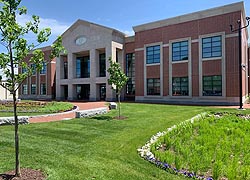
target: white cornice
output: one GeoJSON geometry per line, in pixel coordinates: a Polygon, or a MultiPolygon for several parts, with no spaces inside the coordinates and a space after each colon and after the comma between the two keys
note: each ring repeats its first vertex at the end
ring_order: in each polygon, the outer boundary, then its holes
{"type": "Polygon", "coordinates": [[[143,31],[170,25],[175,24],[201,19],[214,16],[220,15],[232,12],[241,11],[242,11],[243,15],[243,18],[245,18],[245,12],[244,5],[243,1],[241,2],[239,2],[223,6],[210,9],[196,12],[179,16],[162,20],[157,21],[140,25],[136,26],[133,27],[134,31],[137,32],[143,31]]]}

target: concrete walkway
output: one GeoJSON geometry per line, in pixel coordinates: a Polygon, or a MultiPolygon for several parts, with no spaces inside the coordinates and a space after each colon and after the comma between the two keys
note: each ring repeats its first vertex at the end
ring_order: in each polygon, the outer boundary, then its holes
{"type": "Polygon", "coordinates": [[[48,122],[55,121],[66,120],[75,118],[75,112],[78,110],[84,110],[97,108],[104,107],[108,107],[106,102],[70,102],[74,105],[77,106],[77,109],[73,111],[66,112],[60,113],[50,114],[44,115],[32,116],[29,118],[29,122],[32,123],[37,123],[48,122]]]}

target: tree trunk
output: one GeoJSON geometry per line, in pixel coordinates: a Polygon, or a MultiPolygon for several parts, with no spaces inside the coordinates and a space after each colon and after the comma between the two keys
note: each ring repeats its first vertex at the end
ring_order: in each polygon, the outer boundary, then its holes
{"type": "Polygon", "coordinates": [[[118,97],[118,114],[119,112],[118,117],[120,120],[120,110],[121,112],[120,105],[120,96],[121,96],[119,92],[118,97]]]}
{"type": "Polygon", "coordinates": [[[17,114],[17,105],[16,92],[14,89],[13,94],[13,103],[14,111],[15,127],[15,157],[16,161],[15,166],[15,175],[16,177],[20,177],[21,175],[20,169],[19,156],[19,137],[18,133],[19,125],[17,114]]]}

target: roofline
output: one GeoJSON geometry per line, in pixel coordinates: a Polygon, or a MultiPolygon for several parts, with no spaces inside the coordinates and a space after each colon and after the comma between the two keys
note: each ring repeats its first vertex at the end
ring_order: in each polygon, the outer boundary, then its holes
{"type": "Polygon", "coordinates": [[[243,15],[243,19],[245,19],[246,15],[245,14],[244,2],[242,1],[240,2],[234,3],[222,6],[209,9],[191,13],[183,15],[170,18],[157,21],[136,26],[133,26],[133,30],[136,32],[158,28],[165,26],[171,25],[173,24],[177,24],[190,21],[219,15],[226,14],[231,12],[242,11],[243,15]]]}
{"type": "Polygon", "coordinates": [[[123,35],[124,36],[126,35],[122,32],[112,28],[98,24],[91,22],[80,19],[77,20],[77,21],[70,26],[67,30],[63,32],[61,36],[63,37],[64,35],[65,34],[69,31],[74,27],[82,23],[84,23],[88,25],[93,25],[108,29],[112,31],[117,32],[123,35]]]}

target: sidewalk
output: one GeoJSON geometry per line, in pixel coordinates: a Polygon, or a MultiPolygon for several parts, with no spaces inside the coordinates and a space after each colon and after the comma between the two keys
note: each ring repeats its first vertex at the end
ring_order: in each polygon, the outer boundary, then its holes
{"type": "Polygon", "coordinates": [[[73,111],[60,113],[44,115],[35,116],[31,116],[29,119],[29,122],[32,123],[37,123],[48,122],[55,121],[66,120],[75,118],[75,112],[78,110],[84,110],[97,108],[104,107],[109,107],[106,104],[106,102],[73,102],[71,103],[79,108],[73,111]]]}

